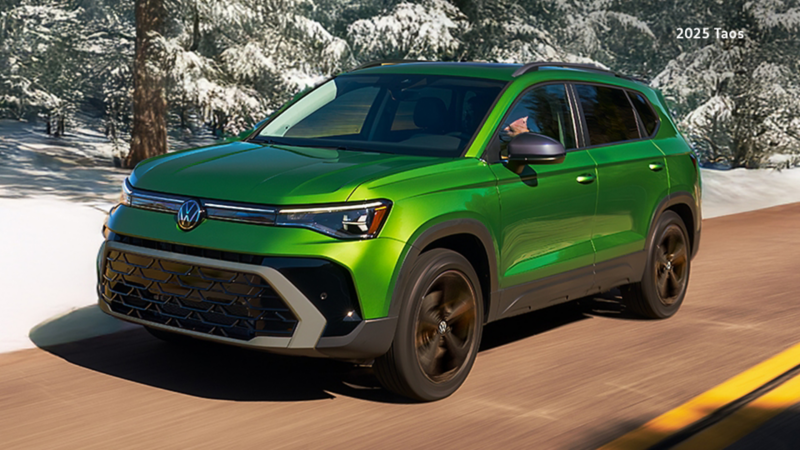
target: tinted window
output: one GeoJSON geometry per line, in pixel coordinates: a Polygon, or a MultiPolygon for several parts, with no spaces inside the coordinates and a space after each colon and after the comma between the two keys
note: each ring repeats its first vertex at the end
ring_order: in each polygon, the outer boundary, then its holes
{"type": "Polygon", "coordinates": [[[582,107],[585,121],[589,134],[589,145],[600,145],[615,142],[636,139],[640,138],[636,118],[631,103],[623,90],[609,87],[588,85],[575,85],[582,107]]]}
{"type": "Polygon", "coordinates": [[[644,97],[642,94],[629,91],[629,95],[634,106],[639,115],[645,130],[648,136],[652,135],[657,126],[658,120],[656,115],[648,101],[644,97]]]}
{"type": "Polygon", "coordinates": [[[430,105],[436,105],[431,108],[438,108],[442,111],[437,115],[442,115],[442,126],[448,114],[447,107],[451,103],[452,91],[447,89],[433,88],[421,88],[413,98],[406,100],[400,100],[391,127],[391,131],[404,130],[421,130],[419,119],[419,105],[420,101],[426,102],[430,105]],[[418,119],[415,121],[415,114],[418,119]]]}
{"type": "Polygon", "coordinates": [[[502,81],[463,77],[417,74],[386,74],[368,75],[355,73],[338,76],[313,90],[274,116],[253,140],[285,145],[330,148],[359,151],[371,151],[400,154],[449,157],[460,156],[494,101],[506,83],[502,81]]]}
{"type": "MultiPolygon", "coordinates": [[[[566,149],[576,148],[576,144],[573,124],[569,106],[567,99],[565,86],[561,84],[553,84],[537,87],[524,93],[514,106],[501,127],[499,137],[505,144],[519,133],[530,132],[544,135],[560,141],[566,149]]],[[[505,155],[506,149],[502,148],[505,155]]]]}
{"type": "Polygon", "coordinates": [[[344,135],[352,135],[361,133],[363,125],[371,106],[379,92],[379,88],[372,86],[363,86],[343,94],[337,97],[296,124],[285,133],[284,137],[326,137],[344,135]]]}

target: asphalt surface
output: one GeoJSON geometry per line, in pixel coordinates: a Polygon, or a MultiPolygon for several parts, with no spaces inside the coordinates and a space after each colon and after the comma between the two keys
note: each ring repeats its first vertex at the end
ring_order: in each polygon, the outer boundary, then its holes
{"type": "MultiPolygon", "coordinates": [[[[611,294],[583,302],[581,308],[565,305],[492,324],[486,328],[482,350],[465,385],[449,399],[429,404],[412,404],[379,388],[368,369],[332,361],[292,358],[206,345],[183,349],[161,342],[138,330],[57,346],[0,355],[0,448],[588,448],[600,446],[800,341],[800,203],[705,221],[699,255],[694,259],[689,288],[682,310],[666,321],[646,321],[629,317],[611,294]]],[[[799,442],[795,408],[768,422],[771,449],[799,442]]],[[[745,437],[735,448],[757,448],[765,440],[745,437]]]]}

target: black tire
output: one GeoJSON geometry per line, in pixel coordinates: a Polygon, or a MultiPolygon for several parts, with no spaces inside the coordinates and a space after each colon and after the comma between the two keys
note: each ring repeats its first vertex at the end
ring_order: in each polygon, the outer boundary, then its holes
{"type": "Polygon", "coordinates": [[[403,303],[394,340],[388,352],[376,360],[373,367],[378,380],[387,389],[404,396],[421,401],[435,401],[449,396],[461,386],[470,372],[479,348],[483,321],[483,299],[478,277],[468,260],[460,254],[446,249],[435,249],[422,254],[413,266],[410,277],[414,284],[405,298],[394,299],[403,303]]]}
{"type": "Polygon", "coordinates": [[[176,345],[181,345],[185,346],[190,345],[195,345],[200,341],[191,337],[177,333],[173,333],[159,329],[144,326],[147,332],[154,337],[165,342],[176,345]]]}
{"type": "Polygon", "coordinates": [[[666,211],[659,218],[648,246],[646,267],[641,282],[623,286],[621,290],[624,303],[631,311],[640,316],[652,319],[664,319],[673,316],[679,309],[684,299],[689,279],[691,260],[691,250],[687,230],[680,216],[671,211],[666,211]]]}

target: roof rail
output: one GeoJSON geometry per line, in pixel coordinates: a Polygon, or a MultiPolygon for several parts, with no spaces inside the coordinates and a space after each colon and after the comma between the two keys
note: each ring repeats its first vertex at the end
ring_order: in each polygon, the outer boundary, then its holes
{"type": "Polygon", "coordinates": [[[381,66],[386,65],[392,65],[408,63],[414,63],[433,62],[435,61],[419,60],[395,59],[388,59],[386,60],[377,60],[364,63],[351,70],[351,72],[368,68],[381,66]]]}
{"type": "Polygon", "coordinates": [[[633,81],[641,82],[647,84],[647,81],[639,78],[624,75],[592,64],[576,63],[554,62],[543,62],[539,62],[527,63],[515,71],[512,76],[517,77],[530,72],[533,72],[545,67],[568,68],[578,69],[600,73],[613,75],[613,76],[633,81]]]}
{"type": "Polygon", "coordinates": [[[527,63],[515,71],[512,76],[517,77],[530,72],[536,71],[544,67],[573,68],[617,75],[615,72],[592,64],[576,63],[554,62],[545,62],[541,61],[539,62],[527,63]]]}

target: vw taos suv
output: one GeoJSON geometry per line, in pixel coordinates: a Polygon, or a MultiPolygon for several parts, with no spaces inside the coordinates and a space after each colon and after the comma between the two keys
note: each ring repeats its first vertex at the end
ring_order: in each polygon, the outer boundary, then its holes
{"type": "Polygon", "coordinates": [[[120,204],[111,212],[98,258],[99,306],[109,315],[145,326],[154,336],[169,339],[178,335],[282,353],[374,363],[374,372],[387,389],[424,402],[452,394],[465,380],[477,355],[483,324],[618,287],[629,309],[651,319],[675,315],[683,300],[700,236],[700,183],[697,160],[671,119],[662,95],[640,82],[591,66],[555,63],[509,64],[396,62],[370,64],[333,78],[292,100],[241,141],[171,153],[141,162],[125,182],[120,204]]]}

